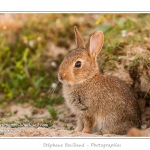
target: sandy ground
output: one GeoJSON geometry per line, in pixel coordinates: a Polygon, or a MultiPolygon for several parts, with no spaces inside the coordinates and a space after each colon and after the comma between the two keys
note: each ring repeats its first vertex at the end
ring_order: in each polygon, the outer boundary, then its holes
{"type": "Polygon", "coordinates": [[[75,117],[74,115],[70,113],[69,108],[68,110],[64,104],[55,107],[56,109],[61,110],[65,110],[64,112],[59,114],[57,120],[53,121],[53,125],[50,127],[48,127],[47,122],[52,122],[51,117],[47,109],[45,108],[41,108],[41,109],[31,106],[33,105],[27,104],[19,104],[15,105],[8,106],[4,111],[1,107],[0,112],[1,118],[4,113],[6,114],[11,111],[12,115],[8,116],[5,116],[1,122],[0,123],[0,137],[72,137],[76,136],[85,137],[99,137],[103,136],[107,137],[114,136],[120,136],[118,135],[112,135],[106,134],[108,135],[102,135],[88,134],[80,132],[76,132],[71,129],[75,128],[76,124],[75,117]],[[42,123],[44,119],[48,119],[46,123],[42,123]]]}
{"type": "Polygon", "coordinates": [[[65,105],[65,104],[60,105],[55,107],[59,112],[63,112],[58,114],[58,119],[57,119],[53,121],[48,111],[48,109],[44,108],[39,109],[39,108],[34,107],[30,104],[17,104],[15,105],[10,105],[10,106],[5,108],[5,109],[0,108],[0,117],[3,118],[0,122],[0,137],[119,137],[124,136],[122,137],[131,136],[150,136],[150,128],[143,130],[139,130],[134,128],[129,131],[128,135],[118,135],[110,134],[100,135],[92,134],[88,134],[81,132],[76,132],[73,130],[76,126],[76,119],[75,117],[65,105]],[[53,122],[51,126],[47,126],[49,122],[53,122]],[[8,113],[12,113],[11,115],[8,113]],[[4,115],[5,113],[5,117],[3,117],[4,115]]]}
{"type": "MultiPolygon", "coordinates": [[[[52,129],[39,127],[37,128],[31,127],[25,128],[27,127],[15,128],[5,128],[1,127],[0,132],[0,136],[3,137],[79,137],[77,136],[82,137],[102,137],[102,136],[102,135],[88,134],[80,132],[70,131],[62,129],[52,129]]],[[[104,135],[103,136],[106,137],[119,136],[117,135],[106,134],[104,135]]]]}
{"type": "MultiPolygon", "coordinates": [[[[102,135],[86,134],[86,133],[71,131],[60,129],[51,129],[39,127],[37,128],[30,127],[32,128],[1,128],[0,131],[0,135],[1,133],[0,137],[102,137],[102,136],[102,135]]],[[[118,136],[120,135],[116,135],[106,134],[104,135],[103,136],[104,137],[111,137],[118,136]]]]}

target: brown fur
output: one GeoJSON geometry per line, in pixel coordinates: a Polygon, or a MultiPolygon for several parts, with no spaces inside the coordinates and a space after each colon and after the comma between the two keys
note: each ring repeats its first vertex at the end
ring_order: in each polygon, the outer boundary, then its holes
{"type": "Polygon", "coordinates": [[[129,136],[134,137],[149,137],[150,135],[150,128],[144,129],[141,130],[134,127],[135,128],[132,128],[128,131],[127,136],[128,136],[131,137],[129,136]]]}
{"type": "Polygon", "coordinates": [[[75,113],[77,117],[77,126],[76,131],[82,131],[87,133],[91,133],[96,131],[102,134],[126,134],[128,130],[132,127],[140,127],[141,123],[141,118],[140,109],[136,100],[125,83],[118,78],[111,76],[103,75],[99,73],[98,63],[96,62],[96,58],[102,47],[104,38],[102,31],[97,31],[91,36],[89,41],[88,48],[84,48],[84,43],[82,37],[76,27],[75,30],[77,49],[74,50],[67,55],[62,62],[59,69],[58,76],[59,80],[63,83],[63,94],[67,104],[69,106],[73,113],[75,113]],[[76,68],[74,64],[78,61],[81,61],[82,65],[80,68],[76,68]]]}

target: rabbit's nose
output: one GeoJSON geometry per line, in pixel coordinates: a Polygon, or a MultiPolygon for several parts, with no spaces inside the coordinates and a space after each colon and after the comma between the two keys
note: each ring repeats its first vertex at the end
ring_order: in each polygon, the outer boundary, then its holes
{"type": "Polygon", "coordinates": [[[64,76],[65,78],[65,73],[61,72],[58,73],[58,78],[59,80],[63,80],[64,76]]]}

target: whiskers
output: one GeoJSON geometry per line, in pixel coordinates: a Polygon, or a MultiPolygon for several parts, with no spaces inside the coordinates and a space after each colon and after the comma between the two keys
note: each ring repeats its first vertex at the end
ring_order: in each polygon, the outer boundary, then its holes
{"type": "Polygon", "coordinates": [[[48,97],[50,95],[52,97],[57,87],[60,82],[58,80],[56,83],[52,83],[49,89],[46,94],[48,97]]]}

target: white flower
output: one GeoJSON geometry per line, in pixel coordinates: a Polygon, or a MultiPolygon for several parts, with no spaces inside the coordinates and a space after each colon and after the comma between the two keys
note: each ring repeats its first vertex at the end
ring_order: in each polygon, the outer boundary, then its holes
{"type": "Polygon", "coordinates": [[[126,30],[122,30],[121,33],[122,37],[125,37],[127,33],[127,31],[126,30]]]}
{"type": "Polygon", "coordinates": [[[57,66],[56,62],[52,61],[51,64],[52,67],[56,68],[57,66]]]}
{"type": "Polygon", "coordinates": [[[56,83],[52,83],[51,86],[52,88],[56,88],[57,84],[56,83]]]}
{"type": "Polygon", "coordinates": [[[32,48],[33,48],[35,44],[34,40],[30,40],[29,42],[29,46],[32,48]]]}

